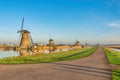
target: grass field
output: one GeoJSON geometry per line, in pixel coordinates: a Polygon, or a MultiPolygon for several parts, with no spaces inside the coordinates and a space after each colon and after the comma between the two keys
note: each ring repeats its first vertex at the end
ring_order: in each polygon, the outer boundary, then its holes
{"type": "Polygon", "coordinates": [[[0,59],[0,64],[30,64],[45,63],[54,62],[67,60],[71,60],[80,58],[85,57],[90,55],[98,49],[95,47],[94,48],[90,48],[84,49],[74,50],[63,52],[54,53],[50,54],[40,54],[42,55],[38,54],[40,55],[35,55],[23,57],[22,56],[16,57],[12,57],[0,59]]]}
{"type": "MultiPolygon", "coordinates": [[[[120,65],[120,52],[115,51],[109,48],[106,48],[104,49],[108,57],[109,63],[117,65],[120,65]]],[[[120,80],[120,69],[118,70],[113,70],[112,75],[112,80],[120,80]]]]}

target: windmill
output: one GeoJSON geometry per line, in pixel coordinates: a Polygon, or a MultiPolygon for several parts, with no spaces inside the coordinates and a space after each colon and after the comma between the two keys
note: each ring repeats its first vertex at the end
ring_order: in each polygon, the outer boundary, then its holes
{"type": "Polygon", "coordinates": [[[52,34],[51,36],[50,34],[49,41],[49,52],[50,54],[53,50],[54,52],[55,46],[55,44],[53,39],[51,39],[52,34]]]}
{"type": "Polygon", "coordinates": [[[49,46],[53,47],[55,45],[54,42],[54,41],[51,37],[52,35],[50,33],[49,42],[49,46]]]}
{"type": "Polygon", "coordinates": [[[78,41],[76,41],[75,46],[80,46],[80,42],[78,41]]]}
{"type": "Polygon", "coordinates": [[[22,19],[21,30],[17,31],[17,33],[20,33],[20,37],[19,46],[21,49],[27,49],[31,48],[31,44],[33,44],[33,40],[32,39],[29,31],[28,30],[24,30],[23,28],[24,24],[24,18],[22,19]]]}
{"type": "Polygon", "coordinates": [[[89,45],[86,41],[85,46],[86,49],[87,47],[88,49],[89,45]]]}

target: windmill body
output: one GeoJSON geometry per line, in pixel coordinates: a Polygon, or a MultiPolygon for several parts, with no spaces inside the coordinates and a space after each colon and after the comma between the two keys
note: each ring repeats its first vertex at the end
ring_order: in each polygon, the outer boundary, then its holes
{"type": "Polygon", "coordinates": [[[52,39],[49,40],[49,44],[52,48],[54,45],[54,40],[52,39]]]}
{"type": "Polygon", "coordinates": [[[49,42],[49,53],[52,53],[55,49],[55,44],[53,39],[50,39],[49,42]]]}
{"type": "Polygon", "coordinates": [[[20,46],[19,44],[20,48],[30,48],[31,46],[30,33],[30,32],[26,30],[22,30],[21,33],[21,37],[20,46]]]}

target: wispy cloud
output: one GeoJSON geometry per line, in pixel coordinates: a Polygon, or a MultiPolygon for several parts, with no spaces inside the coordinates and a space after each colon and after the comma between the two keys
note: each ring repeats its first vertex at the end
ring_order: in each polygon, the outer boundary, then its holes
{"type": "Polygon", "coordinates": [[[120,21],[116,21],[116,22],[109,23],[108,26],[114,28],[120,28],[120,21]]]}

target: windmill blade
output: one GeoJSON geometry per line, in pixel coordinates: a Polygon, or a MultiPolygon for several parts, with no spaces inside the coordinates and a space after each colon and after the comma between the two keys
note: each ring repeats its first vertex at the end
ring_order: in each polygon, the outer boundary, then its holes
{"type": "Polygon", "coordinates": [[[23,17],[21,26],[21,30],[23,30],[24,22],[24,17],[23,17]]]}
{"type": "Polygon", "coordinates": [[[50,34],[49,39],[50,40],[52,36],[52,34],[50,34]]]}
{"type": "Polygon", "coordinates": [[[30,36],[31,44],[33,44],[33,41],[31,35],[30,36]]]}
{"type": "Polygon", "coordinates": [[[23,31],[19,30],[16,32],[19,33],[23,31]]]}
{"type": "Polygon", "coordinates": [[[21,30],[18,30],[17,33],[18,33],[22,32],[24,23],[24,17],[23,17],[21,26],[21,30]]]}
{"type": "Polygon", "coordinates": [[[22,35],[20,33],[18,43],[20,47],[22,35]]]}

